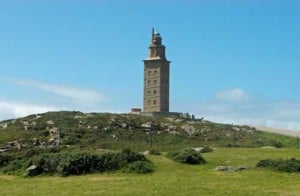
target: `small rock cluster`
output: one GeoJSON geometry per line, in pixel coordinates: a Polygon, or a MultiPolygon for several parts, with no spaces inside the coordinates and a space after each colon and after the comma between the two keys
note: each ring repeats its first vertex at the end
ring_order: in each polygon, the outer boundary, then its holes
{"type": "Polygon", "coordinates": [[[17,140],[13,140],[15,141],[8,142],[5,146],[1,147],[0,148],[0,152],[3,152],[15,150],[20,150],[26,147],[26,144],[22,143],[19,139],[19,141],[17,140]]]}
{"type": "Polygon", "coordinates": [[[217,167],[213,170],[218,171],[225,171],[234,172],[241,171],[246,169],[246,167],[241,166],[237,167],[227,166],[219,166],[217,167]]]}

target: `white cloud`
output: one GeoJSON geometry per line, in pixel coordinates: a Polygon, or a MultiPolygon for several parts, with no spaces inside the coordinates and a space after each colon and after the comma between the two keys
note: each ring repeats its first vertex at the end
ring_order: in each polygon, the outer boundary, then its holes
{"type": "Polygon", "coordinates": [[[250,100],[248,95],[241,89],[233,89],[231,90],[224,90],[219,92],[214,96],[218,99],[213,98],[212,100],[206,101],[199,104],[197,110],[194,110],[194,113],[198,116],[213,121],[218,122],[238,124],[257,125],[270,127],[287,129],[292,130],[300,130],[300,101],[271,101],[267,102],[259,100],[255,100],[252,96],[250,100]],[[230,101],[223,101],[228,100],[230,101]]]}
{"type": "Polygon", "coordinates": [[[43,113],[49,111],[70,110],[74,111],[91,112],[109,112],[118,111],[121,109],[115,107],[111,108],[108,102],[104,102],[104,98],[103,94],[97,91],[83,88],[80,88],[62,85],[55,85],[36,81],[28,80],[23,80],[6,78],[0,76],[0,83],[2,79],[2,81],[13,85],[11,89],[13,96],[0,96],[0,120],[12,118],[16,118],[36,113],[43,113]],[[30,92],[23,97],[24,93],[30,92]],[[22,88],[13,88],[18,86],[22,88]]]}
{"type": "Polygon", "coordinates": [[[47,92],[68,98],[75,102],[80,104],[91,105],[99,103],[103,101],[104,97],[102,94],[97,91],[86,89],[77,88],[69,86],[49,84],[35,81],[25,80],[9,80],[15,84],[23,86],[41,90],[47,92]]]}
{"type": "Polygon", "coordinates": [[[238,88],[235,88],[231,89],[227,89],[217,92],[216,97],[217,99],[229,101],[243,101],[248,99],[248,97],[247,93],[242,90],[238,88]]]}
{"type": "Polygon", "coordinates": [[[16,103],[10,102],[0,101],[0,120],[5,120],[5,119],[22,117],[27,115],[32,114],[42,113],[50,111],[55,111],[59,109],[59,108],[47,106],[38,105],[21,103],[16,103]]]}

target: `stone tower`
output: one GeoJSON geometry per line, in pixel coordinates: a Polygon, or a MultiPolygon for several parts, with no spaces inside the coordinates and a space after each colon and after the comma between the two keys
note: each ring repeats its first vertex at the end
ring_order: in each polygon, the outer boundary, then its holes
{"type": "Polygon", "coordinates": [[[148,57],[144,62],[144,104],[143,108],[144,112],[169,112],[169,67],[170,61],[167,60],[165,54],[165,47],[162,43],[162,38],[159,33],[154,32],[152,28],[151,45],[149,46],[148,57]]]}

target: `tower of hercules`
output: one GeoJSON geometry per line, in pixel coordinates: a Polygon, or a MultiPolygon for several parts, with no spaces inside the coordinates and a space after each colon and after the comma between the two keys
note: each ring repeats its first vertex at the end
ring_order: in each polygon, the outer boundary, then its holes
{"type": "Polygon", "coordinates": [[[169,67],[170,61],[167,60],[165,54],[165,47],[162,43],[162,38],[159,33],[154,32],[152,28],[151,45],[149,46],[148,57],[144,62],[144,97],[143,112],[169,112],[169,73],[170,69],[169,67]]]}

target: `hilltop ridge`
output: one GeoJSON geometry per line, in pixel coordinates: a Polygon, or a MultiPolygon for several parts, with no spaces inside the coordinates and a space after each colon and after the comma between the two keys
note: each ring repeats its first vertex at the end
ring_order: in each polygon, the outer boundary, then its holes
{"type": "Polygon", "coordinates": [[[129,148],[137,150],[146,150],[151,147],[161,150],[171,150],[186,147],[208,146],[215,147],[251,147],[274,146],[292,147],[296,145],[295,140],[291,137],[270,133],[260,131],[253,127],[216,123],[204,120],[194,120],[177,117],[150,117],[128,114],[89,113],[61,111],[59,112],[49,112],[41,114],[35,114],[22,118],[7,120],[0,122],[0,150],[5,151],[4,147],[9,145],[13,146],[16,145],[18,149],[25,148],[44,148],[56,146],[74,147],[92,149],[116,149],[129,148]]]}

